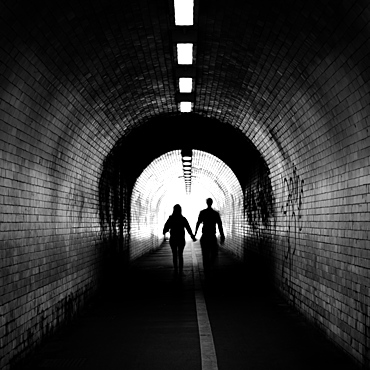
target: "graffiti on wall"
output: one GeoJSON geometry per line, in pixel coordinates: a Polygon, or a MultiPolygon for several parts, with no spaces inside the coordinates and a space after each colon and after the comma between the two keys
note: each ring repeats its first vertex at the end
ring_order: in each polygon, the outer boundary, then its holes
{"type": "Polygon", "coordinates": [[[147,200],[143,200],[140,193],[134,193],[132,199],[133,197],[132,206],[132,218],[135,222],[138,233],[140,233],[145,226],[150,225],[148,218],[148,212],[150,215],[149,209],[149,205],[147,200]]]}
{"type": "Polygon", "coordinates": [[[266,164],[262,163],[256,166],[255,172],[251,174],[250,180],[245,192],[244,202],[245,218],[247,222],[247,226],[245,236],[245,246],[244,257],[248,265],[249,269],[255,276],[261,284],[271,284],[274,274],[274,260],[275,248],[274,237],[276,230],[275,196],[271,182],[269,170],[266,164]]]}
{"type": "Polygon", "coordinates": [[[283,224],[286,231],[287,243],[283,254],[282,269],[282,288],[287,294],[294,304],[295,300],[295,295],[293,287],[292,274],[294,257],[299,243],[299,238],[303,227],[302,220],[304,189],[304,180],[300,178],[297,172],[297,168],[293,165],[291,174],[286,177],[282,178],[282,188],[281,211],[283,218],[283,224]]]}
{"type": "Polygon", "coordinates": [[[120,169],[108,162],[105,166],[99,182],[99,213],[101,232],[101,239],[110,242],[120,240],[120,248],[127,249],[129,241],[129,205],[128,207],[129,191],[127,185],[123,179],[122,180],[120,169]]]}
{"type": "Polygon", "coordinates": [[[52,303],[52,300],[44,302],[40,300],[36,300],[36,306],[30,311],[33,315],[31,320],[23,323],[20,317],[15,317],[15,310],[10,311],[4,319],[4,341],[9,342],[14,339],[17,344],[16,348],[12,353],[12,357],[10,363],[11,368],[18,368],[19,363],[35,346],[48,338],[59,328],[71,322],[77,315],[84,306],[94,291],[94,284],[91,282],[74,292],[70,292],[65,296],[60,295],[60,300],[52,303]],[[8,339],[10,337],[13,339],[8,339]]]}
{"type": "Polygon", "coordinates": [[[117,185],[117,181],[116,177],[108,171],[104,171],[102,176],[100,180],[99,189],[99,207],[101,230],[101,236],[103,239],[107,238],[111,239],[116,237],[117,231],[116,225],[118,220],[117,215],[115,199],[117,199],[119,190],[117,185]]]}
{"type": "Polygon", "coordinates": [[[72,183],[67,197],[67,212],[69,223],[70,233],[72,234],[76,228],[82,226],[83,220],[83,211],[85,202],[85,198],[82,190],[82,182],[81,180],[77,187],[72,183]]]}
{"type": "Polygon", "coordinates": [[[248,223],[256,234],[260,233],[261,228],[271,228],[274,218],[274,208],[273,206],[274,202],[273,191],[268,173],[262,171],[259,175],[255,186],[250,186],[247,190],[245,200],[246,202],[245,207],[247,214],[248,223]]]}

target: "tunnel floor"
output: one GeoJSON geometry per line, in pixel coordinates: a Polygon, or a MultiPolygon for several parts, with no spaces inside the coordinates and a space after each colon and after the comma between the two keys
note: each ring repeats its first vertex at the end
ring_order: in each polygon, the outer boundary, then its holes
{"type": "Polygon", "coordinates": [[[144,369],[219,369],[226,370],[325,369],[348,370],[357,368],[335,346],[308,324],[275,294],[256,284],[243,267],[242,263],[234,259],[230,255],[220,251],[214,267],[210,274],[204,274],[199,242],[188,242],[184,254],[185,265],[183,276],[174,276],[171,251],[167,241],[159,249],[144,256],[135,262],[114,289],[106,291],[82,313],[78,319],[52,337],[18,368],[26,370],[37,369],[144,369]],[[199,297],[203,297],[207,308],[205,314],[209,321],[212,335],[200,331],[201,324],[199,297]],[[213,340],[217,362],[207,362],[209,339],[213,340]]]}

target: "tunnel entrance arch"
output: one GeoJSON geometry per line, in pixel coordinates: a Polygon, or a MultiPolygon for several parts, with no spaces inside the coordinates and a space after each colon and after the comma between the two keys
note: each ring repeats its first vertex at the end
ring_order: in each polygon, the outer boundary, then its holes
{"type": "Polygon", "coordinates": [[[240,130],[227,123],[197,114],[187,113],[188,114],[158,115],[138,124],[136,128],[132,130],[118,140],[111,152],[112,156],[119,159],[120,165],[125,171],[125,177],[132,187],[138,177],[147,166],[156,158],[172,150],[191,148],[211,153],[219,158],[232,169],[243,188],[249,180],[250,174],[255,169],[256,165],[265,162],[260,153],[250,139],[240,130]]]}
{"type": "Polygon", "coordinates": [[[137,180],[133,188],[130,205],[131,213],[130,221],[131,229],[130,252],[129,250],[130,259],[134,259],[159,245],[161,241],[163,227],[175,204],[180,204],[184,215],[188,220],[194,232],[198,214],[206,205],[205,200],[210,196],[214,201],[214,208],[219,211],[223,222],[224,231],[227,239],[225,247],[235,254],[240,255],[242,249],[244,217],[243,206],[243,192],[239,181],[229,166],[212,154],[197,150],[192,150],[192,184],[190,193],[186,192],[182,166],[181,150],[177,150],[166,153],[155,159],[142,173],[137,180]]]}
{"type": "Polygon", "coordinates": [[[274,210],[273,190],[271,185],[269,169],[265,161],[257,149],[241,130],[220,121],[195,114],[190,114],[157,116],[146,121],[139,123],[137,127],[118,140],[104,161],[99,183],[99,208],[102,240],[106,243],[109,253],[119,253],[128,263],[130,259],[130,245],[133,233],[131,222],[131,197],[136,181],[145,169],[155,159],[171,151],[188,148],[205,152],[217,157],[231,169],[240,184],[243,196],[242,208],[245,221],[244,230],[244,237],[240,239],[240,243],[244,245],[233,250],[241,249],[238,255],[243,259],[246,249],[245,244],[246,238],[253,239],[253,247],[259,243],[273,216],[274,210]]]}

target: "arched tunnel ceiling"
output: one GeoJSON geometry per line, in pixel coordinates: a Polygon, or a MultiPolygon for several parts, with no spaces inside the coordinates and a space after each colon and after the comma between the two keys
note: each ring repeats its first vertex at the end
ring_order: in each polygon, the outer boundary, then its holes
{"type": "Polygon", "coordinates": [[[122,165],[127,179],[132,185],[144,169],[152,160],[169,151],[180,149],[198,149],[211,153],[226,163],[234,172],[242,186],[247,182],[249,171],[253,169],[257,163],[261,163],[261,158],[258,152],[249,140],[242,133],[231,126],[212,119],[207,119],[194,114],[184,114],[186,115],[160,116],[152,119],[127,135],[118,142],[112,153],[122,165]]]}
{"type": "MultiPolygon", "coordinates": [[[[368,59],[358,55],[369,34],[366,17],[369,6],[367,2],[359,0],[275,1],[264,0],[242,1],[236,0],[220,1],[198,0],[195,9],[196,50],[195,61],[196,71],[194,113],[200,116],[213,118],[242,131],[265,158],[270,168],[278,151],[283,157],[288,150],[292,159],[311,145],[310,134],[316,130],[330,132],[333,107],[333,84],[349,78],[361,88],[365,77],[369,78],[368,59]],[[361,61],[351,65],[351,60],[361,61]]],[[[32,123],[44,119],[55,124],[54,133],[59,130],[67,136],[79,129],[100,145],[102,155],[106,155],[121,137],[154,117],[177,114],[175,64],[173,33],[174,29],[172,1],[166,0],[111,1],[103,0],[78,0],[67,2],[52,1],[42,2],[5,1],[1,6],[1,32],[4,36],[1,47],[3,89],[18,79],[24,83],[11,93],[36,111],[32,112],[32,123]]],[[[179,136],[172,135],[172,140],[178,140],[179,136]]],[[[213,131],[219,136],[223,133],[213,131]]],[[[342,103],[345,110],[345,98],[342,103]]]]}

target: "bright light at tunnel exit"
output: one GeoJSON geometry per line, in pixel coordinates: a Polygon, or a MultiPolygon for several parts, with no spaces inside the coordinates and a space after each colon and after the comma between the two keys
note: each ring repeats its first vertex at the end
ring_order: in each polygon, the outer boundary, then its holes
{"type": "MultiPolygon", "coordinates": [[[[176,149],[157,158],[144,170],[135,183],[131,198],[131,238],[130,253],[135,253],[135,249],[140,247],[142,241],[156,236],[160,241],[165,222],[172,213],[175,204],[179,204],[182,208],[182,214],[188,219],[191,229],[195,233],[195,227],[200,210],[207,208],[206,199],[210,197],[214,200],[213,208],[220,211],[226,238],[232,230],[236,230],[243,217],[242,202],[243,195],[240,183],[230,168],[218,158],[208,153],[193,149],[192,164],[192,173],[191,192],[187,195],[183,169],[181,151],[176,149]]],[[[198,230],[197,238],[201,238],[201,230],[198,230]]],[[[190,236],[185,232],[186,239],[190,240],[190,236]]]]}
{"type": "MultiPolygon", "coordinates": [[[[199,213],[202,209],[206,208],[206,199],[212,195],[207,192],[196,192],[192,192],[189,194],[182,193],[181,195],[177,193],[170,194],[165,198],[164,198],[162,203],[160,212],[166,213],[166,218],[172,213],[174,204],[180,204],[182,211],[183,216],[187,219],[193,232],[195,232],[195,228],[199,213]]],[[[197,236],[199,239],[201,235],[201,230],[199,230],[197,236]]],[[[186,231],[185,235],[187,239],[191,239],[190,238],[186,231]]]]}

